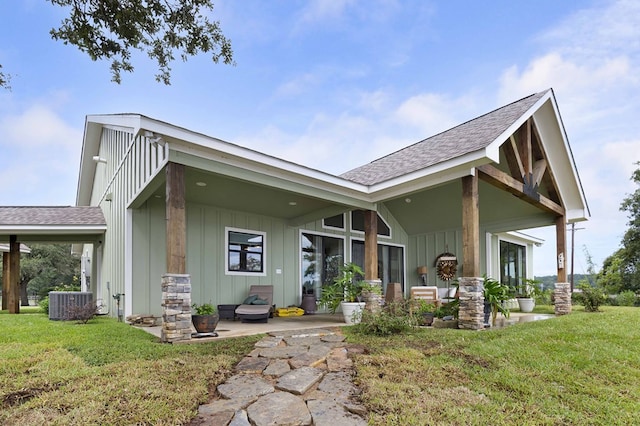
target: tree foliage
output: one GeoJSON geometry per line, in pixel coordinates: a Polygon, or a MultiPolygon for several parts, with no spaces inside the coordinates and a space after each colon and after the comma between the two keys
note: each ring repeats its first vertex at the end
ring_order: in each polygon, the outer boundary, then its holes
{"type": "MultiPolygon", "coordinates": [[[[0,71],[0,87],[3,87],[9,90],[10,90],[10,85],[9,85],[11,77],[9,74],[5,74],[4,72],[0,71]]],[[[2,65],[0,63],[0,70],[2,69],[2,65]]]]}
{"type": "Polygon", "coordinates": [[[21,274],[20,279],[20,283],[21,299],[22,305],[27,305],[29,301],[25,300],[28,293],[35,294],[41,298],[46,296],[55,287],[76,282],[80,267],[79,258],[71,254],[71,249],[69,244],[35,244],[30,246],[31,250],[31,254],[21,256],[20,267],[21,274]]]}
{"type": "MultiPolygon", "coordinates": [[[[631,194],[624,199],[621,205],[620,209],[628,213],[628,228],[623,237],[622,242],[622,247],[619,251],[621,260],[620,267],[623,284],[620,290],[629,290],[636,291],[640,290],[640,167],[632,175],[632,179],[639,187],[631,194]]],[[[635,164],[640,166],[640,161],[635,164]]]]}
{"type": "MultiPolygon", "coordinates": [[[[189,56],[194,56],[200,53],[210,53],[214,63],[234,64],[231,43],[223,34],[218,21],[212,21],[206,16],[214,10],[212,0],[46,0],[55,5],[70,9],[69,16],[62,21],[60,27],[51,29],[50,33],[53,39],[75,46],[83,52],[88,54],[92,60],[109,60],[113,82],[121,83],[121,72],[133,72],[132,53],[136,50],[144,52],[157,63],[158,69],[155,80],[170,85],[171,64],[177,55],[185,62],[189,56]]],[[[9,88],[10,75],[0,71],[0,87],[9,88]]]]}

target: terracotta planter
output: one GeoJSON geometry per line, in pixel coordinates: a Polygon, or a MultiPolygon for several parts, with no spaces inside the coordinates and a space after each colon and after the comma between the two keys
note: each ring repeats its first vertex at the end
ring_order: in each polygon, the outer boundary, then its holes
{"type": "Polygon", "coordinates": [[[210,333],[214,332],[219,320],[219,313],[208,315],[192,315],[192,323],[194,327],[198,333],[210,333]]]}

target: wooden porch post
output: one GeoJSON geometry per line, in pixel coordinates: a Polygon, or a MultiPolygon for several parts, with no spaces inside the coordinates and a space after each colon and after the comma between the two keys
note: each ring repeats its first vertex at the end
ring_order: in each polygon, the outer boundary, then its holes
{"type": "Polygon", "coordinates": [[[184,274],[186,270],[186,220],[185,197],[184,165],[168,162],[166,170],[166,238],[167,272],[174,274],[184,274]]]}
{"type": "Polygon", "coordinates": [[[10,235],[10,247],[9,266],[8,271],[9,275],[7,296],[8,300],[8,309],[9,313],[18,314],[20,311],[19,285],[20,275],[20,244],[17,240],[16,235],[10,235]]]}
{"type": "Polygon", "coordinates": [[[458,292],[459,300],[459,314],[458,318],[459,328],[475,330],[484,329],[484,291],[483,280],[480,276],[480,262],[479,205],[478,180],[477,175],[462,177],[462,252],[463,256],[462,273],[459,282],[458,292]]]}
{"type": "Polygon", "coordinates": [[[10,278],[9,271],[9,252],[3,252],[3,270],[2,295],[2,303],[1,310],[7,310],[8,302],[8,298],[9,276],[10,278]]]}
{"type": "Polygon", "coordinates": [[[365,247],[365,266],[364,264],[365,280],[367,281],[378,280],[378,260],[377,237],[377,212],[375,211],[368,210],[364,212],[365,247]]]}
{"type": "Polygon", "coordinates": [[[566,257],[566,225],[565,216],[558,216],[556,219],[556,233],[557,255],[557,282],[562,283],[567,282],[566,265],[567,258],[566,257]]]}
{"type": "Polygon", "coordinates": [[[466,176],[462,178],[462,230],[463,260],[462,275],[465,277],[480,277],[480,262],[479,221],[479,208],[478,181],[477,174],[473,176],[466,176]]]}
{"type": "Polygon", "coordinates": [[[166,264],[167,271],[162,277],[162,295],[163,321],[161,333],[161,341],[169,343],[191,339],[191,284],[190,277],[186,272],[186,214],[184,165],[169,162],[166,167],[166,264]]]}
{"type": "Polygon", "coordinates": [[[572,307],[572,303],[571,298],[572,294],[571,283],[567,282],[566,263],[567,263],[566,250],[566,219],[565,215],[561,215],[556,218],[556,233],[557,255],[557,280],[554,291],[554,310],[556,315],[563,315],[571,313],[572,307]]]}

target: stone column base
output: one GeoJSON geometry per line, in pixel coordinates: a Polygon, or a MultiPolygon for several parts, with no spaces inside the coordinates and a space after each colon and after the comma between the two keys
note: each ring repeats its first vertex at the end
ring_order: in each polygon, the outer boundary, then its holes
{"type": "Polygon", "coordinates": [[[555,315],[565,315],[571,313],[572,309],[571,292],[571,287],[570,283],[555,283],[554,296],[555,315]]]}
{"type": "Polygon", "coordinates": [[[191,290],[190,275],[186,274],[164,274],[162,277],[162,309],[163,307],[161,338],[161,342],[171,343],[179,341],[191,340],[191,290]]]}
{"type": "Polygon", "coordinates": [[[363,297],[365,302],[365,309],[370,312],[375,313],[380,312],[382,305],[382,281],[378,279],[379,280],[366,280],[365,283],[375,289],[374,291],[367,290],[362,292],[363,297]]]}
{"type": "Polygon", "coordinates": [[[480,277],[461,277],[459,280],[459,299],[460,303],[459,310],[459,329],[481,330],[484,329],[484,280],[480,277]]]}

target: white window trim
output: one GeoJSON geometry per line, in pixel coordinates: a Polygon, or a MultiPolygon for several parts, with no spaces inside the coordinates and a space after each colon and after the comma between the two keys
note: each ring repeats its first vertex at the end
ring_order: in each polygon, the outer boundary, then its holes
{"type": "Polygon", "coordinates": [[[325,218],[322,219],[322,228],[328,230],[335,230],[345,232],[346,230],[346,226],[347,222],[346,213],[342,213],[343,219],[343,226],[342,228],[325,225],[325,218]]]}
{"type": "Polygon", "coordinates": [[[224,259],[225,269],[225,275],[245,276],[249,276],[253,277],[258,276],[267,276],[267,233],[262,231],[253,230],[231,227],[225,227],[225,247],[224,251],[225,255],[224,259]],[[235,232],[260,235],[263,237],[262,272],[233,271],[229,269],[229,232],[235,232]]]}

